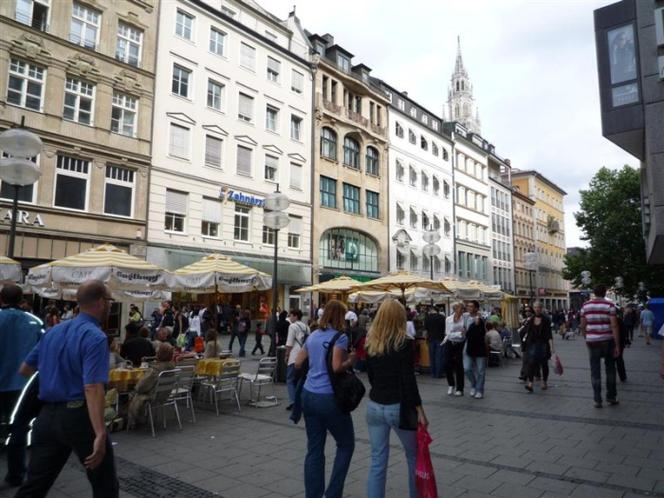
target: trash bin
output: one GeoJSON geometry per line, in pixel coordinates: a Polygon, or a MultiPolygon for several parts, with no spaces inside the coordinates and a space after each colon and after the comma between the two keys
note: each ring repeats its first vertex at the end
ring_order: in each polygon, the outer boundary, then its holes
{"type": "Polygon", "coordinates": [[[276,371],[276,377],[275,381],[281,383],[285,383],[286,381],[287,364],[286,351],[286,346],[277,346],[276,351],[277,362],[276,371]]]}

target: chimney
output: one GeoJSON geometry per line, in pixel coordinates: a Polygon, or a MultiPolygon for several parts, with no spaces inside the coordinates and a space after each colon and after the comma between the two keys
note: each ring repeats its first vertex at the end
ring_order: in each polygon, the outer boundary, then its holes
{"type": "Polygon", "coordinates": [[[506,164],[511,167],[511,160],[509,158],[505,158],[504,160],[505,164],[506,164]]]}
{"type": "Polygon", "coordinates": [[[408,93],[407,91],[403,91],[402,94],[404,97],[408,97],[408,93]]]}
{"type": "Polygon", "coordinates": [[[334,38],[331,34],[327,33],[322,36],[322,38],[325,40],[328,45],[329,46],[334,45],[334,38]]]}

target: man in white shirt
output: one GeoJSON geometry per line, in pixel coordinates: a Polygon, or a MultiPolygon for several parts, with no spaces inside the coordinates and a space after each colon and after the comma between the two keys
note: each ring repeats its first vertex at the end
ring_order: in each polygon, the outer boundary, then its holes
{"type": "Polygon", "coordinates": [[[295,399],[296,384],[295,381],[295,360],[306,339],[309,334],[309,327],[302,322],[302,311],[298,309],[294,309],[290,311],[289,318],[291,324],[288,329],[288,333],[286,342],[287,374],[286,380],[289,399],[289,404],[286,409],[291,410],[295,399]]]}

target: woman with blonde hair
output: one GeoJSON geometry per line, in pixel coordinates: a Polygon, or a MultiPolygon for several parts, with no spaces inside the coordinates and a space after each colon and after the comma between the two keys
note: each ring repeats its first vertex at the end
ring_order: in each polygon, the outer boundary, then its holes
{"type": "Polygon", "coordinates": [[[295,360],[295,368],[299,370],[308,358],[309,368],[302,392],[302,409],[305,421],[307,437],[307,453],[305,459],[304,472],[305,494],[306,498],[341,498],[346,477],[354,450],[354,430],[351,414],[340,410],[336,403],[332,384],[327,366],[327,356],[330,345],[334,340],[332,355],[332,370],[336,373],[342,373],[353,367],[355,360],[355,352],[348,353],[348,337],[344,334],[346,307],[341,301],[331,300],[326,305],[322,315],[318,322],[318,330],[310,334],[295,360]],[[335,459],[327,489],[325,489],[325,442],[328,430],[337,444],[335,459]]]}
{"type": "Polygon", "coordinates": [[[392,298],[382,303],[368,333],[365,344],[367,355],[367,370],[371,387],[366,415],[371,446],[372,460],[368,480],[368,498],[381,498],[385,496],[386,477],[389,452],[389,438],[391,428],[395,431],[404,448],[408,465],[409,498],[417,498],[417,491],[415,483],[415,466],[417,446],[416,430],[418,423],[428,427],[428,421],[424,412],[416,381],[413,362],[414,340],[407,335],[406,324],[406,312],[402,304],[392,298]]]}

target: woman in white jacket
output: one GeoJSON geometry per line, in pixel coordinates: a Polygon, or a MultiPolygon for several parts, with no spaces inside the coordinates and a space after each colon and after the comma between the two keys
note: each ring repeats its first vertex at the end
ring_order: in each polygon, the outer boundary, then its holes
{"type": "Polygon", "coordinates": [[[445,345],[446,371],[446,375],[448,383],[448,395],[463,396],[464,385],[463,350],[465,340],[466,327],[465,329],[464,305],[463,302],[455,302],[452,307],[454,313],[446,318],[446,325],[445,329],[446,333],[444,341],[445,345]]]}

